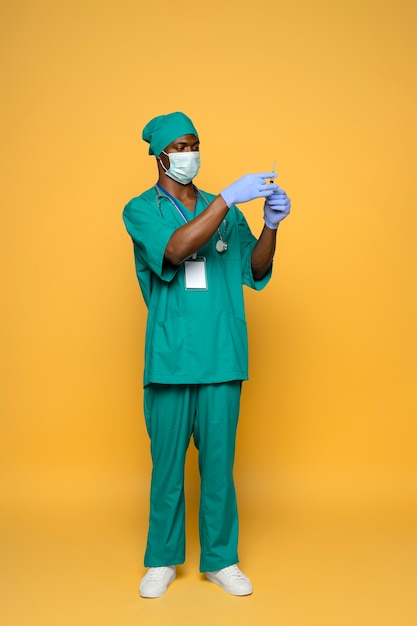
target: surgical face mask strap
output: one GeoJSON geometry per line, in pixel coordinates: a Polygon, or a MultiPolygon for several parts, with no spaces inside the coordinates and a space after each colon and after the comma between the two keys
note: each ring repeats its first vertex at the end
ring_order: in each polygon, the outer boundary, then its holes
{"type": "MultiPolygon", "coordinates": [[[[159,160],[164,171],[166,173],[168,172],[169,168],[166,168],[161,158],[159,158],[159,160]]],[[[166,154],[164,155],[168,156],[169,162],[170,164],[170,161],[169,154],[164,151],[162,151],[162,154],[166,154]]]]}

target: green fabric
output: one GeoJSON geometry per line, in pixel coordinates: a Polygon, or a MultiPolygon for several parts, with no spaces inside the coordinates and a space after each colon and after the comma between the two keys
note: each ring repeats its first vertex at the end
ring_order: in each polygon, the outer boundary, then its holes
{"type": "Polygon", "coordinates": [[[153,464],[148,538],[145,556],[145,567],[153,567],[182,564],[185,559],[185,524],[184,463],[191,435],[197,448],[201,483],[199,521],[199,530],[201,550],[200,565],[201,572],[218,570],[238,562],[238,515],[233,473],[236,433],[239,411],[241,382],[235,381],[216,385],[150,385],[145,389],[144,406],[146,425],[151,441],[151,450],[153,464]]]}
{"type": "MultiPolygon", "coordinates": [[[[226,253],[220,254],[214,249],[218,238],[217,231],[198,254],[206,258],[208,291],[186,291],[184,285],[184,267],[164,263],[164,253],[168,242],[174,231],[184,225],[184,221],[169,199],[160,196],[158,208],[155,188],[151,188],[129,202],[124,209],[123,216],[126,227],[133,240],[137,276],[148,311],[145,352],[144,386],[151,383],[174,384],[192,384],[215,383],[248,379],[248,345],[242,284],[257,290],[262,289],[270,280],[271,270],[260,282],[253,279],[251,268],[251,252],[256,242],[242,213],[235,205],[231,207],[226,217],[226,228],[221,227],[222,235],[228,246],[226,253]]],[[[200,196],[195,213],[200,214],[208,205],[200,196]]],[[[209,203],[215,196],[203,191],[209,203]]]]}
{"type": "Polygon", "coordinates": [[[179,112],[176,112],[165,115],[157,116],[147,123],[142,132],[142,139],[146,142],[150,144],[149,149],[149,155],[159,156],[164,149],[173,141],[179,137],[188,134],[193,134],[198,138],[197,132],[190,118],[183,113],[179,112]]]}

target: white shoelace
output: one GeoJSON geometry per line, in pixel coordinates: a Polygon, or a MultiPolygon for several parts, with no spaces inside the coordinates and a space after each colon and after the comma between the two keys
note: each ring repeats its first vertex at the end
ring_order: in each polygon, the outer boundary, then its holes
{"type": "Polygon", "coordinates": [[[224,573],[232,580],[234,581],[241,580],[245,580],[246,582],[246,578],[240,570],[237,565],[233,565],[223,569],[224,573]]]}
{"type": "Polygon", "coordinates": [[[163,576],[167,569],[167,567],[150,567],[146,576],[146,581],[149,582],[160,582],[163,576]]]}

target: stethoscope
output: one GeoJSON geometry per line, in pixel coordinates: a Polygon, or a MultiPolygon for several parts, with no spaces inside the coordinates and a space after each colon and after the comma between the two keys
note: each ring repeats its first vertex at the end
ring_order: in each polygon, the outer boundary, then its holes
{"type": "MultiPolygon", "coordinates": [[[[188,219],[182,208],[175,197],[168,192],[157,182],[155,186],[156,194],[155,201],[160,212],[163,218],[163,213],[160,204],[161,198],[169,200],[185,222],[188,223],[188,219]]],[[[216,251],[220,254],[224,253],[228,248],[228,244],[224,240],[219,226],[217,230],[219,238],[215,245],[216,251]]],[[[197,207],[198,197],[199,196],[203,199],[207,206],[210,204],[209,200],[205,197],[204,193],[194,186],[194,189],[196,193],[195,209],[197,207]]],[[[225,233],[227,222],[223,219],[223,229],[225,233]]]]}

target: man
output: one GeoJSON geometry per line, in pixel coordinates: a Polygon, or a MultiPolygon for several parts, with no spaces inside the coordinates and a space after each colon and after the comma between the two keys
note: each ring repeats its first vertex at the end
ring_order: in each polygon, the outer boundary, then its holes
{"type": "Polygon", "coordinates": [[[184,468],[186,452],[192,435],[198,452],[201,487],[199,526],[201,551],[200,571],[230,594],[243,596],[252,593],[251,581],[237,567],[238,518],[233,473],[236,434],[242,381],[248,378],[248,349],[242,285],[261,290],[270,280],[278,225],[290,212],[290,201],[285,192],[270,180],[277,176],[273,171],[246,175],[216,195],[203,192],[192,183],[200,167],[199,136],[191,120],[184,113],[177,112],[153,118],[143,129],[142,137],[149,145],[149,154],[155,156],[158,169],[158,183],[131,201],[124,208],[123,219],[133,241],[137,276],[148,311],[145,348],[144,387],[144,414],[151,445],[152,470],[149,527],[144,563],[149,569],[140,583],[139,592],[142,597],[160,597],[176,576],[176,566],[185,560],[184,468]],[[256,198],[265,198],[264,211],[265,225],[258,240],[253,236],[243,215],[234,204],[247,202],[256,198]]]}

